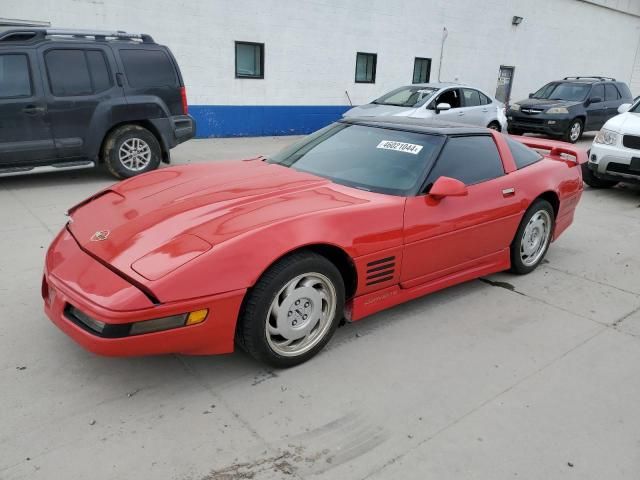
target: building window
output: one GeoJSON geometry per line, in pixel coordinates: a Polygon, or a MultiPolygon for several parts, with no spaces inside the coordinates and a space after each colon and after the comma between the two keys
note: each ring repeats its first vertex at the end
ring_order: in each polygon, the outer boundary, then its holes
{"type": "Polygon", "coordinates": [[[414,62],[413,79],[413,84],[420,83],[427,83],[430,81],[431,59],[429,58],[424,58],[416,57],[414,62]]]}
{"type": "Polygon", "coordinates": [[[249,78],[264,79],[264,43],[259,43],[245,42],[235,41],[235,74],[236,78],[249,78]]]}
{"type": "Polygon", "coordinates": [[[356,64],[355,83],[375,83],[376,72],[377,54],[369,53],[365,53],[357,52],[356,64]]]}

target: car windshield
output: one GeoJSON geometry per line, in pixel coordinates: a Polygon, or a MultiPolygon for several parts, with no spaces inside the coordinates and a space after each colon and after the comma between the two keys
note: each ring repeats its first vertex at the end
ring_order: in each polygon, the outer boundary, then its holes
{"type": "Polygon", "coordinates": [[[406,107],[418,107],[426,103],[426,101],[438,90],[437,88],[415,85],[417,86],[411,86],[401,87],[392,91],[373,101],[372,104],[388,105],[406,107]]]}
{"type": "Polygon", "coordinates": [[[586,97],[590,89],[590,85],[581,83],[558,82],[554,82],[546,85],[535,93],[532,98],[539,99],[561,100],[572,101],[583,101],[586,97]]]}
{"type": "Polygon", "coordinates": [[[336,183],[368,191],[393,195],[405,196],[415,193],[445,140],[444,136],[402,131],[362,125],[335,123],[317,132],[267,159],[267,162],[281,165],[329,179],[336,183]]]}

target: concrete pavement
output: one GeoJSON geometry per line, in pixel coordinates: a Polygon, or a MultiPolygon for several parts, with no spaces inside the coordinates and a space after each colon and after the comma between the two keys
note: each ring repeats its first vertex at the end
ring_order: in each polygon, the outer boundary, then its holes
{"type": "MultiPolygon", "coordinates": [[[[241,353],[214,357],[173,356],[127,359],[101,358],[85,352],[54,327],[43,315],[39,290],[44,250],[65,221],[64,210],[113,180],[97,170],[0,180],[0,479],[170,479],[174,480],[297,479],[551,479],[560,478],[636,480],[640,471],[640,264],[640,188],[634,187],[585,191],[574,225],[550,249],[546,263],[529,276],[501,274],[448,289],[340,328],[326,350],[308,363],[290,370],[274,372],[241,353]]],[[[193,140],[173,151],[174,163],[201,162],[271,153],[292,141],[291,137],[276,138],[193,140]]]]}

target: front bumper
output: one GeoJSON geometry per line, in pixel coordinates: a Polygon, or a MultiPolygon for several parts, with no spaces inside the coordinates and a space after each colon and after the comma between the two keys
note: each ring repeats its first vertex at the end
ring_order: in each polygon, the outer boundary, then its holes
{"type": "Polygon", "coordinates": [[[546,134],[552,136],[560,136],[564,135],[568,128],[573,117],[569,115],[551,115],[542,113],[529,115],[516,112],[510,110],[507,114],[508,124],[509,128],[525,132],[540,133],[546,134]]]}
{"type": "Polygon", "coordinates": [[[638,161],[632,163],[633,158],[640,158],[640,150],[636,150],[617,145],[608,145],[593,143],[590,150],[589,159],[587,166],[597,177],[607,180],[611,180],[631,182],[635,183],[640,182],[640,168],[638,168],[638,161]]]}
{"type": "Polygon", "coordinates": [[[236,321],[246,290],[233,291],[207,297],[155,305],[119,308],[118,299],[131,298],[131,285],[123,286],[123,279],[82,251],[64,229],[53,243],[47,254],[42,289],[45,312],[54,324],[84,348],[97,354],[109,356],[133,356],[175,353],[195,355],[228,353],[233,351],[236,321]],[[137,322],[169,316],[206,308],[210,311],[205,321],[199,324],[150,333],[114,338],[104,338],[68,315],[70,305],[94,319],[111,326],[118,327],[137,322]]]}

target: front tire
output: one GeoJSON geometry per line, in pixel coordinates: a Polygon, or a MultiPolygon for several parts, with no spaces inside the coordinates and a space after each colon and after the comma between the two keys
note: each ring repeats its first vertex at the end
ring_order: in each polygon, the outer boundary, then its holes
{"type": "Polygon", "coordinates": [[[123,125],[111,132],[104,143],[103,154],[103,161],[112,175],[119,179],[129,178],[158,168],[161,161],[161,149],[157,139],[150,131],[138,125],[123,125]]]}
{"type": "Polygon", "coordinates": [[[582,164],[582,176],[584,183],[593,188],[612,188],[620,182],[609,180],[601,179],[595,176],[591,169],[588,168],[586,164],[582,164]]]}
{"type": "Polygon", "coordinates": [[[568,129],[563,137],[564,140],[570,143],[575,143],[581,138],[583,131],[584,125],[582,119],[575,119],[570,122],[568,129]]]}
{"type": "Polygon", "coordinates": [[[287,368],[303,363],[318,353],[329,341],[343,316],[345,288],[341,274],[334,264],[323,256],[310,252],[299,252],[284,258],[268,269],[247,295],[240,317],[236,336],[239,344],[250,354],[258,360],[279,368],[287,368]]]}
{"type": "Polygon", "coordinates": [[[522,135],[525,133],[524,131],[516,128],[510,127],[508,127],[507,130],[508,134],[513,135],[521,136],[522,135]]]}
{"type": "Polygon", "coordinates": [[[511,246],[511,271],[520,274],[526,274],[532,272],[542,261],[550,245],[555,225],[555,217],[553,208],[550,203],[542,199],[537,199],[529,208],[524,215],[511,246]]]}

